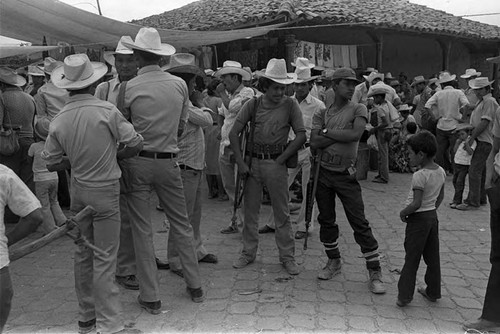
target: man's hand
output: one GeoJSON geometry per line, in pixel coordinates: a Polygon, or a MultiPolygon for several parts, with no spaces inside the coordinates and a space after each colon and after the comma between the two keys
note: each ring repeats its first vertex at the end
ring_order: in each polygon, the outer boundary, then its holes
{"type": "Polygon", "coordinates": [[[240,175],[240,176],[245,178],[246,177],[250,175],[250,170],[247,164],[243,162],[244,163],[238,163],[238,172],[240,175]]]}
{"type": "Polygon", "coordinates": [[[403,209],[400,213],[400,217],[401,221],[406,223],[407,221],[407,217],[403,209]]]}
{"type": "Polygon", "coordinates": [[[275,162],[279,165],[284,165],[286,163],[286,159],[283,158],[283,154],[279,155],[275,160],[275,162]]]}
{"type": "Polygon", "coordinates": [[[203,100],[203,94],[200,92],[196,90],[195,89],[191,95],[190,94],[190,99],[194,106],[195,106],[199,108],[205,107],[205,104],[203,100]]]}
{"type": "Polygon", "coordinates": [[[224,84],[222,83],[220,83],[216,88],[216,92],[219,96],[224,93],[226,92],[226,88],[224,84]]]}

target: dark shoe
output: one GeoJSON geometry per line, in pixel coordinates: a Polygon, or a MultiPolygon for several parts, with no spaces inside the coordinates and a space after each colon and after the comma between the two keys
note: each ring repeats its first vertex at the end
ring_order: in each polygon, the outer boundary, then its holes
{"type": "Polygon", "coordinates": [[[408,305],[410,302],[411,301],[406,301],[400,300],[398,297],[396,304],[396,305],[400,307],[404,307],[408,305]]]}
{"type": "Polygon", "coordinates": [[[176,269],[171,269],[171,272],[177,275],[182,278],[184,278],[184,275],[182,269],[174,270],[176,269]]]}
{"type": "Polygon", "coordinates": [[[156,206],[156,210],[160,211],[164,211],[163,207],[159,204],[156,206]]]}
{"type": "Polygon", "coordinates": [[[168,262],[162,262],[160,259],[156,258],[155,257],[156,264],[158,269],[161,270],[169,270],[170,268],[170,266],[168,262]]]}
{"type": "Polygon", "coordinates": [[[470,322],[463,324],[462,328],[467,332],[472,331],[477,331],[478,333],[495,332],[500,332],[500,322],[494,322],[480,318],[478,320],[470,322]]]}
{"type": "Polygon", "coordinates": [[[214,264],[218,262],[217,256],[213,254],[209,253],[199,260],[198,262],[209,263],[210,263],[214,264]]]}
{"type": "Polygon", "coordinates": [[[224,195],[219,196],[218,201],[228,201],[229,199],[228,195],[224,194],[224,195]]]}
{"type": "Polygon", "coordinates": [[[484,206],[488,204],[488,202],[486,201],[481,201],[480,204],[480,206],[484,206]]]}
{"type": "Polygon", "coordinates": [[[304,231],[297,231],[295,234],[295,239],[300,240],[300,239],[304,239],[306,237],[307,233],[304,231]]]}
{"type": "Polygon", "coordinates": [[[220,233],[225,234],[231,234],[238,233],[238,227],[235,225],[231,225],[227,227],[220,230],[220,233]]]}
{"type": "Polygon", "coordinates": [[[187,287],[186,289],[190,296],[193,302],[198,303],[200,303],[204,301],[205,300],[205,296],[203,292],[202,288],[193,288],[187,287]]]}
{"type": "Polygon", "coordinates": [[[300,272],[298,267],[295,261],[294,260],[290,260],[282,263],[283,266],[290,276],[291,275],[298,275],[300,272]]]}
{"type": "Polygon", "coordinates": [[[328,259],[328,261],[325,267],[319,271],[318,275],[318,279],[325,280],[329,280],[331,279],[341,271],[341,260],[340,258],[336,258],[334,259],[328,259]]]}
{"type": "Polygon", "coordinates": [[[377,294],[385,294],[386,290],[383,282],[382,281],[382,274],[380,270],[374,270],[370,269],[369,272],[369,288],[372,293],[377,294]]]}
{"type": "Polygon", "coordinates": [[[88,321],[82,322],[83,321],[78,321],[78,325],[79,329],[78,333],[81,334],[85,334],[89,333],[95,329],[96,329],[96,320],[95,318],[88,321]]]}
{"type": "Polygon", "coordinates": [[[267,225],[265,225],[265,226],[259,229],[258,232],[259,234],[274,233],[275,231],[276,230],[272,228],[267,225]]]}
{"type": "Polygon", "coordinates": [[[123,287],[124,288],[130,290],[139,290],[139,284],[137,280],[135,275],[130,275],[126,276],[115,276],[116,283],[123,287]]]}
{"type": "Polygon", "coordinates": [[[253,262],[253,259],[252,261],[243,256],[242,255],[239,259],[234,262],[233,263],[233,268],[240,269],[245,267],[249,264],[253,262]]]}
{"type": "Polygon", "coordinates": [[[141,299],[139,295],[137,299],[141,307],[141,308],[145,309],[148,313],[156,315],[161,313],[161,300],[160,300],[153,302],[146,302],[142,300],[141,299]]]}
{"type": "Polygon", "coordinates": [[[438,300],[435,298],[433,298],[428,295],[426,291],[426,288],[422,287],[419,287],[417,290],[417,292],[421,294],[424,298],[431,302],[435,302],[438,300]]]}
{"type": "Polygon", "coordinates": [[[375,178],[371,181],[375,183],[387,184],[389,182],[381,178],[375,178]]]}
{"type": "Polygon", "coordinates": [[[473,206],[469,204],[468,204],[463,203],[456,206],[456,209],[463,211],[477,210],[480,207],[473,206]]]}

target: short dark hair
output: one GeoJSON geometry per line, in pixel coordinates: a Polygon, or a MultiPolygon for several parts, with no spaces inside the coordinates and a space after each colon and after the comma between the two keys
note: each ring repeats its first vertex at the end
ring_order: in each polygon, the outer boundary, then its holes
{"type": "Polygon", "coordinates": [[[144,59],[144,61],[149,62],[157,62],[159,63],[162,57],[159,55],[158,55],[148,52],[140,50],[134,49],[134,54],[144,59]]]}
{"type": "Polygon", "coordinates": [[[437,151],[437,142],[435,136],[430,132],[426,130],[422,130],[422,131],[409,138],[406,144],[417,154],[422,151],[427,157],[431,158],[435,156],[437,151]]]}
{"type": "Polygon", "coordinates": [[[261,92],[266,92],[269,87],[270,87],[273,82],[272,80],[265,77],[260,77],[259,80],[259,88],[263,91],[261,92]]]}
{"type": "Polygon", "coordinates": [[[413,134],[415,134],[417,130],[417,124],[413,122],[409,122],[408,124],[407,122],[406,128],[408,132],[408,133],[413,134]]]}
{"type": "Polygon", "coordinates": [[[186,85],[190,84],[188,83],[197,75],[190,73],[186,73],[174,72],[169,73],[175,76],[179,77],[185,81],[186,85]]]}
{"type": "Polygon", "coordinates": [[[221,82],[221,81],[217,79],[214,79],[208,84],[207,89],[207,94],[210,96],[215,96],[216,89],[217,87],[221,82]]]}

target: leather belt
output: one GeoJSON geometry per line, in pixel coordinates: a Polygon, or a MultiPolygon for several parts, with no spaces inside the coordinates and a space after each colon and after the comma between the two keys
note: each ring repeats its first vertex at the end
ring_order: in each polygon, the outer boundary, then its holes
{"type": "Polygon", "coordinates": [[[310,143],[308,142],[307,142],[301,146],[301,149],[305,149],[309,147],[310,147],[310,143]]]}
{"type": "Polygon", "coordinates": [[[217,122],[213,122],[213,126],[218,125],[218,123],[217,122]]]}
{"type": "Polygon", "coordinates": [[[172,159],[177,157],[177,155],[176,153],[164,152],[157,152],[145,151],[141,151],[138,155],[142,157],[150,158],[155,159],[172,159]]]}
{"type": "Polygon", "coordinates": [[[254,153],[256,152],[252,153],[252,157],[256,158],[260,160],[273,160],[280,156],[282,154],[278,153],[274,154],[264,153],[254,153]]]}
{"type": "Polygon", "coordinates": [[[185,170],[191,170],[195,171],[195,169],[191,167],[184,164],[180,164],[178,165],[180,169],[185,170]]]}

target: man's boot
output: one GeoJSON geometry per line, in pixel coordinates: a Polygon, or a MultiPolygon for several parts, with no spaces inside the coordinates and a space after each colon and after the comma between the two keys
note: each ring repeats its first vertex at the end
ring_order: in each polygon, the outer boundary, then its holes
{"type": "Polygon", "coordinates": [[[329,280],[333,278],[336,274],[340,273],[341,269],[341,260],[340,258],[336,258],[334,259],[328,259],[328,261],[325,267],[319,271],[318,275],[318,279],[325,280],[329,280]]]}
{"type": "Polygon", "coordinates": [[[384,285],[382,281],[382,274],[380,269],[378,270],[369,269],[369,278],[370,276],[369,283],[369,288],[372,293],[377,294],[385,294],[386,290],[384,285]]]}

